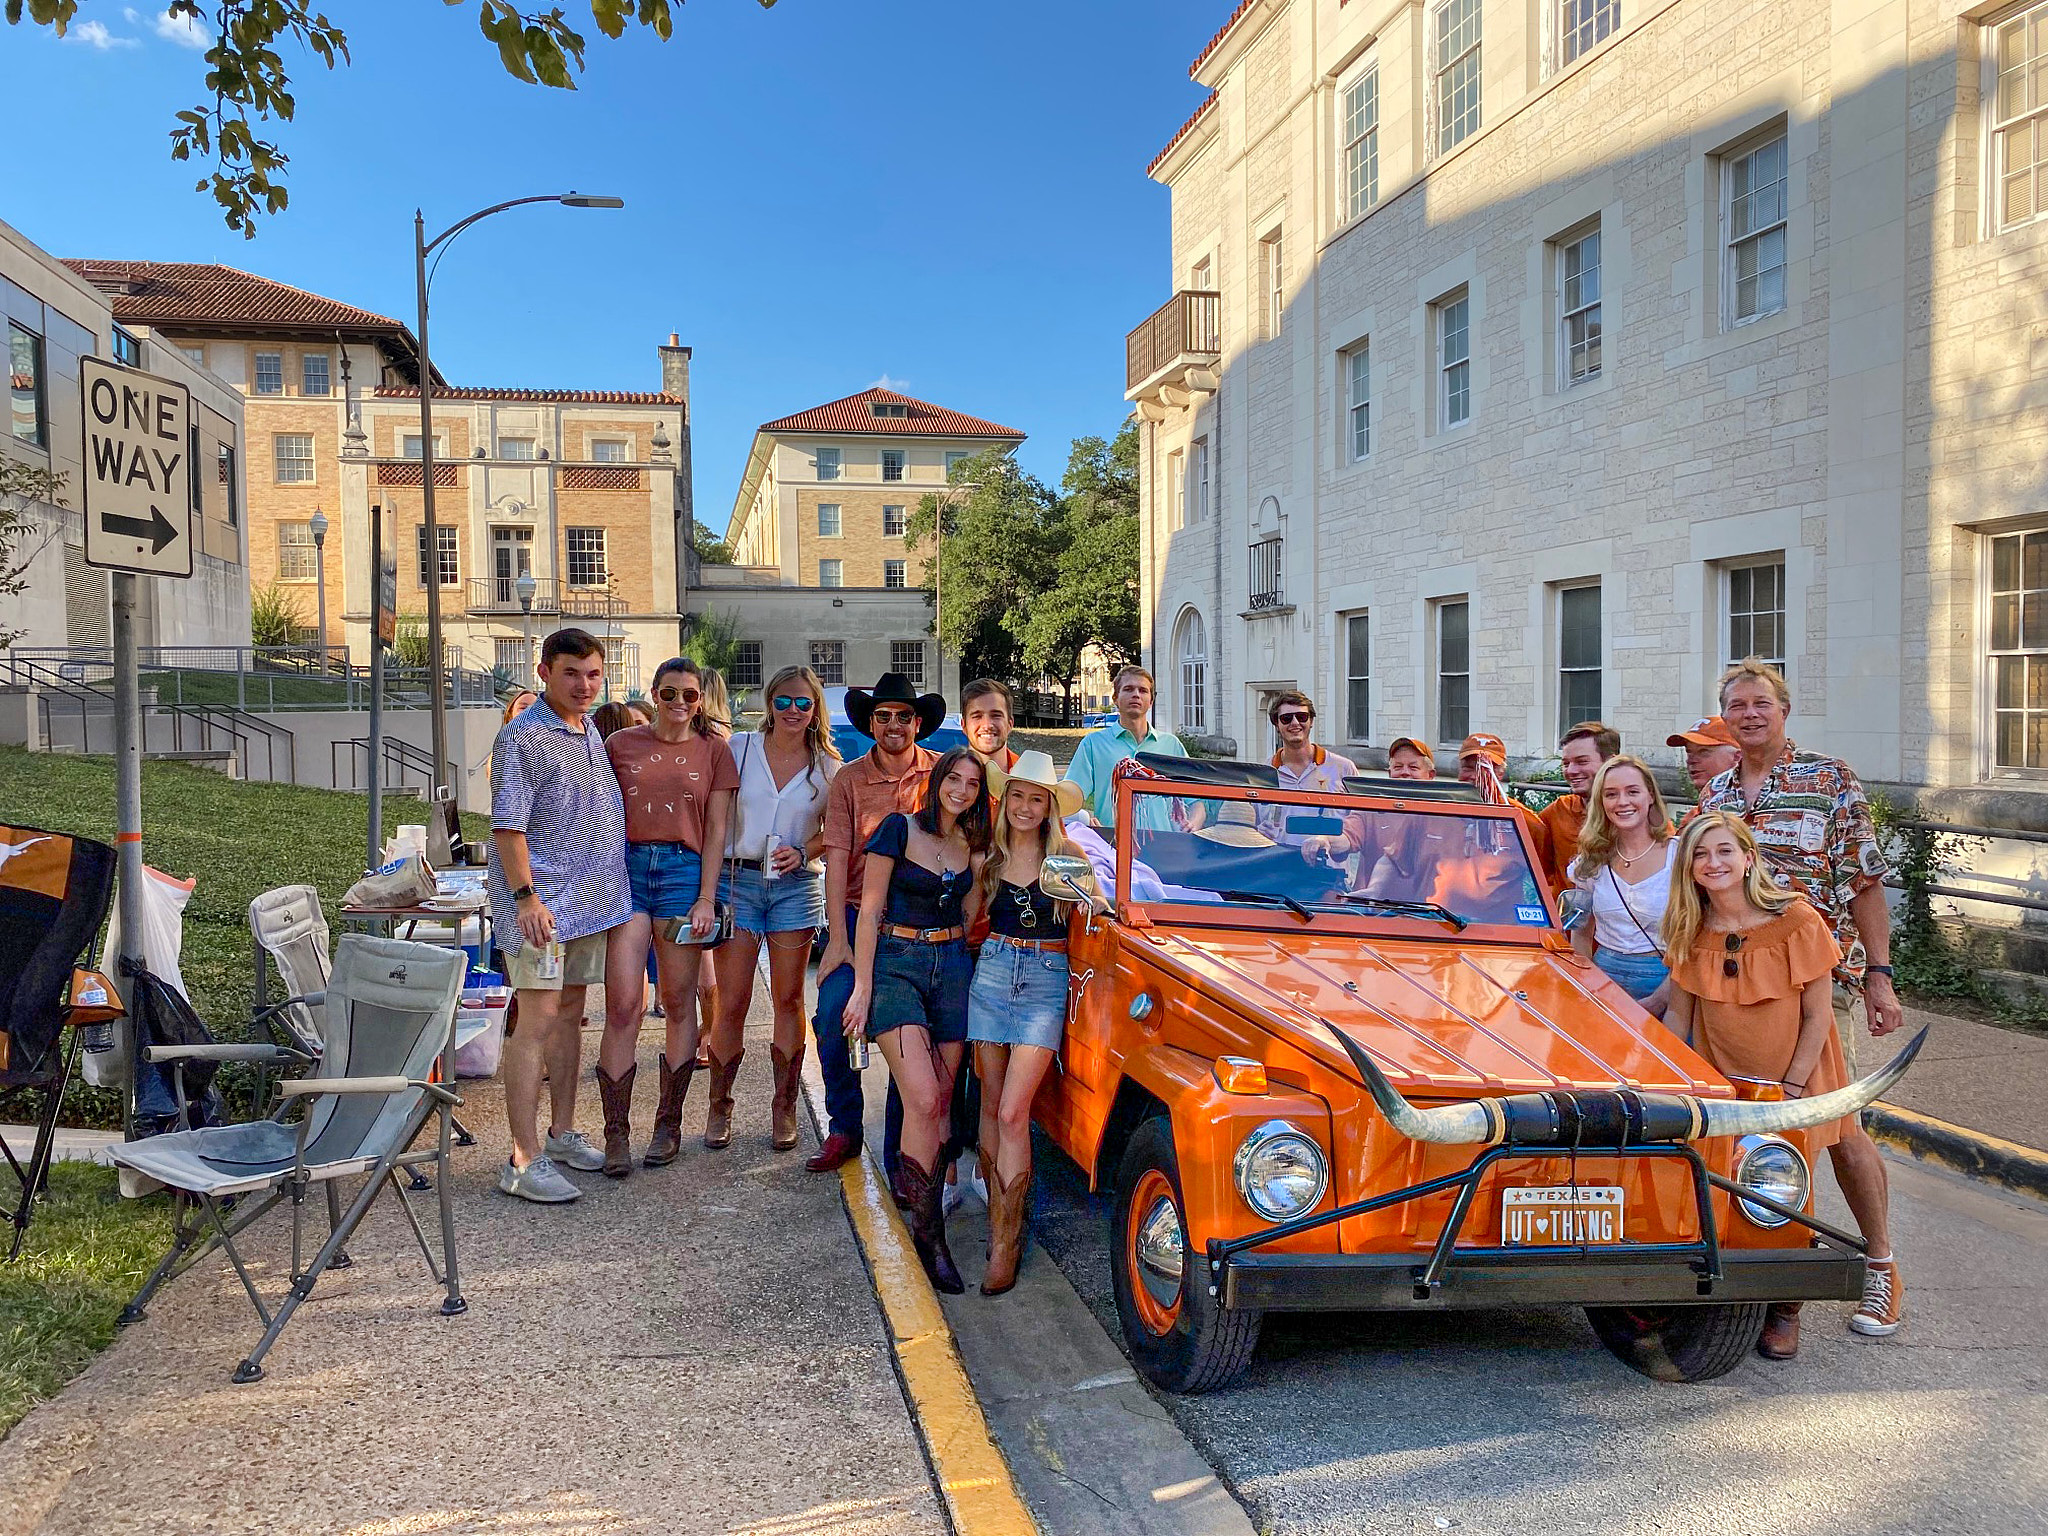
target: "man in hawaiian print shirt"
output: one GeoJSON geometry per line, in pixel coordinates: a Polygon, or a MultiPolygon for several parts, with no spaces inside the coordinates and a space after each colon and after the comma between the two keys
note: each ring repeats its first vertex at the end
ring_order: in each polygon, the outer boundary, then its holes
{"type": "MultiPolygon", "coordinates": [[[[1721,679],[1722,715],[1741,747],[1741,760],[1710,783],[1700,796],[1700,810],[1727,810],[1741,816],[1751,828],[1767,866],[1780,885],[1798,889],[1829,922],[1845,957],[1836,972],[1836,1021],[1846,1048],[1853,1045],[1852,997],[1861,994],[1870,1035],[1887,1036],[1904,1021],[1889,963],[1890,921],[1883,884],[1887,869],[1866,796],[1854,771],[1839,759],[1797,749],[1786,734],[1792,696],[1780,671],[1752,656],[1729,667],[1721,679]]],[[[1864,1298],[1849,1324],[1859,1333],[1881,1337],[1895,1332],[1901,1319],[1903,1288],[1893,1261],[1888,1229],[1888,1182],[1882,1158],[1859,1122],[1850,1124],[1830,1151],[1838,1182],[1870,1248],[1864,1298]]],[[[1760,1350],[1781,1356],[1796,1348],[1797,1308],[1775,1307],[1760,1350]]]]}

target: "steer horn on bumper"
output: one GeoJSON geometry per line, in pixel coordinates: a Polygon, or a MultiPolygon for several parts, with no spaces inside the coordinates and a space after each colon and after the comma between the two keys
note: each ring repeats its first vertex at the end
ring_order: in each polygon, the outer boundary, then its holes
{"type": "Polygon", "coordinates": [[[1411,1105],[1356,1042],[1341,1030],[1333,1030],[1381,1110],[1397,1130],[1412,1139],[1431,1143],[1536,1146],[1614,1146],[1781,1132],[1809,1127],[1857,1113],[1900,1079],[1922,1046],[1928,1033],[1924,1027],[1882,1070],[1840,1089],[1814,1098],[1776,1102],[1727,1101],[1620,1089],[1564,1090],[1519,1094],[1427,1109],[1411,1105]]]}

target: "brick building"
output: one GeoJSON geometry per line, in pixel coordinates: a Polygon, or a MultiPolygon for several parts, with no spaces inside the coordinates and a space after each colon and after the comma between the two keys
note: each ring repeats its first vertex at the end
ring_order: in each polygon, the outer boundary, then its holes
{"type": "Polygon", "coordinates": [[[116,319],[151,325],[181,352],[236,388],[243,398],[250,449],[247,479],[250,567],[257,584],[275,580],[296,590],[307,621],[315,617],[319,567],[326,566],[327,640],[366,662],[370,596],[370,508],[383,509],[383,537],[396,543],[401,618],[423,619],[428,581],[438,581],[445,643],[453,663],[524,679],[529,638],[572,622],[609,637],[615,691],[640,689],[650,664],[673,651],[679,634],[680,531],[689,518],[689,350],[672,335],[658,350],[658,392],[452,387],[436,376],[434,412],[437,549],[427,549],[422,507],[417,342],[408,328],[389,318],[227,267],[209,264],[76,260],[71,267],[109,296],[116,319]],[[316,551],[310,522],[317,511],[330,521],[323,551],[316,551]],[[532,609],[522,609],[516,579],[534,577],[532,609]]]}
{"type": "Polygon", "coordinates": [[[1375,744],[1414,730],[1446,743],[1484,727],[1537,754],[1573,719],[1604,716],[1639,750],[1710,710],[1719,667],[1747,651],[1782,660],[1795,690],[1794,737],[1849,757],[1874,781],[2022,788],[2048,771],[2048,424],[2038,410],[2048,312],[2048,162],[2031,147],[2048,137],[2048,7],[1681,0],[1245,0],[1190,69],[1209,93],[1150,168],[1172,196],[1171,302],[1127,337],[1129,396],[1143,417],[1143,604],[1167,722],[1265,749],[1264,699],[1285,686],[1315,693],[1333,742],[1375,744]]]}

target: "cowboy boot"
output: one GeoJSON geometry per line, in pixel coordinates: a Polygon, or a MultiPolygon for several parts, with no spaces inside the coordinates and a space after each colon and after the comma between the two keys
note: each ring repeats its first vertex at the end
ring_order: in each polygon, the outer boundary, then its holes
{"type": "Polygon", "coordinates": [[[1757,1342],[1757,1351],[1763,1358],[1779,1361],[1792,1359],[1797,1355],[1801,1303],[1772,1303],[1768,1309],[1765,1327],[1757,1342]]]}
{"type": "Polygon", "coordinates": [[[686,1060],[680,1068],[672,1068],[664,1052],[658,1058],[660,1074],[660,1101],[650,1141],[643,1155],[643,1165],[650,1168],[667,1166],[675,1160],[680,1150],[680,1128],[684,1103],[695,1067],[694,1061],[686,1060]]]}
{"type": "Polygon", "coordinates": [[[703,1141],[705,1148],[724,1149],[731,1142],[733,1103],[732,1090],[735,1077],[745,1053],[743,1048],[727,1060],[722,1061],[715,1056],[711,1057],[709,1099],[703,1141]]]}
{"type": "Polygon", "coordinates": [[[774,1080],[774,1093],[772,1103],[772,1148],[777,1151],[785,1151],[795,1148],[799,1138],[799,1122],[797,1108],[799,1077],[805,1050],[804,1044],[799,1042],[793,1053],[786,1053],[778,1046],[771,1045],[774,1080]]]}
{"type": "Polygon", "coordinates": [[[966,1289],[946,1244],[944,1217],[941,1210],[942,1183],[907,1154],[899,1159],[899,1176],[903,1195],[910,1203],[910,1225],[914,1246],[929,1280],[938,1292],[959,1295],[966,1289]]]}
{"type": "Polygon", "coordinates": [[[1020,1258],[1032,1173],[1028,1167],[1006,1183],[1002,1181],[993,1161],[987,1164],[986,1180],[989,1190],[990,1249],[988,1265],[980,1289],[985,1296],[999,1296],[1014,1286],[1020,1258]]]}
{"type": "Polygon", "coordinates": [[[638,1065],[629,1066],[618,1078],[609,1077],[600,1065],[596,1071],[604,1118],[604,1174],[610,1178],[625,1178],[633,1168],[630,1147],[630,1102],[638,1065]]]}

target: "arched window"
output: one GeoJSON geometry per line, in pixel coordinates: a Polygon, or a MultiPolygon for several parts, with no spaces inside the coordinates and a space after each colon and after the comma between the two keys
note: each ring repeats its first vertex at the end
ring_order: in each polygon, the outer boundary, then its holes
{"type": "Polygon", "coordinates": [[[1178,729],[1197,734],[1206,734],[1208,729],[1206,707],[1208,662],[1204,624],[1198,612],[1191,608],[1184,611],[1176,627],[1174,652],[1179,674],[1178,707],[1178,729]]]}

